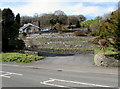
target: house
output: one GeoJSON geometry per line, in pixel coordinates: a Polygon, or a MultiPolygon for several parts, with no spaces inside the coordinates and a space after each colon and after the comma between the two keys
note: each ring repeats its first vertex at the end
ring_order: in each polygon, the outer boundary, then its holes
{"type": "Polygon", "coordinates": [[[40,31],[40,27],[37,26],[30,23],[26,23],[28,24],[24,24],[21,28],[20,26],[19,33],[24,33],[22,32],[29,33],[38,33],[40,31]]]}

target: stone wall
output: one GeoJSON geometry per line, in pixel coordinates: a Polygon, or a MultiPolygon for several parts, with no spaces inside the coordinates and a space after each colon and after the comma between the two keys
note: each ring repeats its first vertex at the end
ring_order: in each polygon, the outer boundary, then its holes
{"type": "Polygon", "coordinates": [[[113,56],[109,55],[102,54],[98,53],[100,54],[95,54],[94,59],[94,61],[95,65],[99,66],[103,66],[108,67],[108,66],[112,67],[116,67],[120,66],[120,61],[114,58],[113,56]]]}
{"type": "Polygon", "coordinates": [[[46,48],[39,48],[38,51],[41,52],[48,52],[57,53],[70,54],[94,54],[94,50],[89,50],[75,49],[56,49],[52,48],[54,49],[46,48]]]}
{"type": "Polygon", "coordinates": [[[38,55],[38,52],[36,51],[24,50],[13,50],[10,52],[15,52],[20,53],[32,55],[38,55]]]}

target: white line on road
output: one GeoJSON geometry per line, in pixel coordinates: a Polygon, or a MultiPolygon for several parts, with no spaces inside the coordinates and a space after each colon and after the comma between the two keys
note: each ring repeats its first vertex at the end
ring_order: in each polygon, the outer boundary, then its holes
{"type": "Polygon", "coordinates": [[[10,75],[18,75],[22,76],[24,74],[15,73],[3,71],[0,71],[1,73],[5,73],[0,75],[2,77],[11,78],[10,75]]]}
{"type": "Polygon", "coordinates": [[[10,76],[2,75],[0,75],[2,77],[10,78],[10,76]]]}
{"type": "Polygon", "coordinates": [[[40,82],[41,84],[53,86],[58,87],[67,87],[65,86],[54,84],[48,83],[51,82],[56,81],[53,79],[51,79],[46,81],[40,82]]]}
{"type": "Polygon", "coordinates": [[[49,78],[49,80],[41,82],[39,83],[52,86],[61,87],[67,87],[69,86],[57,85],[49,82],[57,81],[59,82],[63,82],[66,83],[64,82],[71,83],[72,83],[80,85],[85,85],[99,87],[113,87],[111,86],[102,85],[90,83],[81,82],[71,81],[58,79],[49,78]]]}

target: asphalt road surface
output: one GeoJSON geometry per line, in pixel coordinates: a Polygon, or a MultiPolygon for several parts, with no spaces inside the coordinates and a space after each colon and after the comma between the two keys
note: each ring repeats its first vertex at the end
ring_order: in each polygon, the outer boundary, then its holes
{"type": "Polygon", "coordinates": [[[15,66],[9,66],[3,65],[2,71],[0,71],[2,74],[1,73],[2,81],[2,86],[5,87],[117,87],[118,85],[118,76],[114,74],[106,74],[92,73],[76,72],[66,71],[54,70],[39,68],[34,68],[15,66]]]}
{"type": "Polygon", "coordinates": [[[88,55],[74,55],[76,56],[71,56],[51,57],[47,57],[46,59],[39,61],[31,63],[26,64],[22,63],[3,63],[2,66],[2,71],[0,71],[0,76],[2,79],[2,87],[56,87],[72,89],[80,89],[80,87],[107,87],[110,89],[109,87],[118,87],[118,77],[117,68],[109,68],[97,67],[92,64],[93,60],[92,56],[88,55]],[[71,88],[74,87],[76,88],[71,88]]]}

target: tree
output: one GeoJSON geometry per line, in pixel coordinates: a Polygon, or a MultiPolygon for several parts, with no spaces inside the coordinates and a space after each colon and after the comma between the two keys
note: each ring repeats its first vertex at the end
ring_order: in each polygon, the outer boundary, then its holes
{"type": "Polygon", "coordinates": [[[65,24],[63,25],[67,24],[67,16],[63,11],[59,10],[58,10],[54,12],[54,15],[58,17],[56,19],[57,23],[61,24],[65,24]]]}
{"type": "Polygon", "coordinates": [[[21,25],[28,24],[26,23],[31,23],[32,21],[32,17],[28,16],[22,16],[21,19],[21,25]]]}
{"type": "Polygon", "coordinates": [[[119,15],[120,11],[120,7],[119,9],[111,13],[109,18],[105,19],[104,21],[99,28],[99,33],[101,37],[107,39],[108,39],[110,38],[114,41],[111,43],[116,50],[117,51],[120,53],[120,19],[119,15]]]}
{"type": "Polygon", "coordinates": [[[119,53],[120,56],[120,7],[119,9],[111,14],[111,23],[113,23],[114,27],[114,34],[113,37],[114,35],[113,39],[114,43],[113,46],[119,53]]]}
{"type": "Polygon", "coordinates": [[[16,16],[15,20],[19,25],[20,23],[20,16],[19,12],[16,16]]]}
{"type": "Polygon", "coordinates": [[[20,14],[18,13],[15,18],[15,20],[13,26],[13,27],[15,30],[16,37],[14,38],[17,38],[19,34],[20,22],[20,14]]]}
{"type": "MultiPolygon", "coordinates": [[[[17,37],[18,37],[19,33],[19,28],[18,30],[20,23],[20,15],[18,14],[15,19],[14,14],[11,9],[7,8],[8,9],[3,9],[2,14],[2,46],[3,52],[11,50],[13,50],[13,48],[16,49],[14,48],[18,48],[18,43],[19,44],[21,44],[17,42],[22,42],[20,41],[19,41],[17,37]],[[13,44],[16,43],[17,43],[17,44],[13,44]]],[[[23,41],[22,44],[24,43],[23,41]]]]}
{"type": "Polygon", "coordinates": [[[50,21],[49,22],[52,26],[56,24],[56,20],[52,18],[48,20],[50,21]]]}
{"type": "Polygon", "coordinates": [[[86,20],[86,18],[82,15],[78,15],[78,18],[80,22],[82,22],[86,20]]]}
{"type": "Polygon", "coordinates": [[[14,19],[14,15],[11,9],[7,8],[9,9],[4,9],[2,12],[2,47],[3,51],[8,51],[9,47],[8,46],[8,42],[11,38],[12,37],[11,34],[11,29],[13,29],[14,19]]]}
{"type": "Polygon", "coordinates": [[[68,24],[71,24],[69,23],[73,24],[71,25],[76,24],[77,21],[79,21],[78,17],[74,16],[68,16],[68,24]]]}
{"type": "Polygon", "coordinates": [[[81,26],[84,26],[89,27],[90,30],[94,32],[97,32],[100,24],[101,24],[102,17],[95,17],[97,18],[93,19],[81,22],[81,24],[80,22],[81,26]]]}
{"type": "Polygon", "coordinates": [[[67,24],[67,16],[65,15],[59,15],[58,18],[58,23],[61,24],[65,24],[63,25],[67,24]]]}

